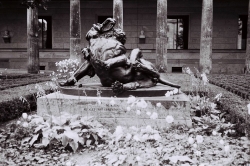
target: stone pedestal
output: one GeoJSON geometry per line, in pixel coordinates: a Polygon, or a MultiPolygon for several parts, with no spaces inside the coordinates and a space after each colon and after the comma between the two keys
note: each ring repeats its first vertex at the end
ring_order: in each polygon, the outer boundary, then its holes
{"type": "Polygon", "coordinates": [[[164,96],[144,97],[135,97],[139,100],[143,98],[147,103],[147,108],[141,108],[135,104],[132,105],[127,103],[128,99],[127,97],[95,97],[76,95],[69,95],[56,92],[43,97],[37,98],[37,109],[38,115],[44,116],[47,114],[51,114],[55,116],[60,116],[60,113],[64,111],[68,112],[71,114],[78,114],[84,116],[92,116],[96,117],[98,121],[105,123],[108,125],[115,125],[136,126],[149,125],[156,126],[160,128],[164,128],[169,126],[170,124],[167,123],[166,118],[168,115],[172,115],[174,119],[174,124],[185,124],[190,127],[192,126],[190,115],[190,105],[188,97],[184,93],[180,93],[176,95],[168,97],[164,96]],[[155,112],[159,115],[157,119],[152,119],[149,114],[155,112]],[[161,103],[161,107],[156,107],[157,103],[161,103]]]}

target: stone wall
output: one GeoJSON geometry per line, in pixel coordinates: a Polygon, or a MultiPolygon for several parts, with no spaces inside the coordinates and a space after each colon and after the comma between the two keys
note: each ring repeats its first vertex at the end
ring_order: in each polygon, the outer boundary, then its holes
{"type": "MultiPolygon", "coordinates": [[[[237,49],[238,19],[239,15],[247,15],[248,7],[248,0],[238,0],[240,1],[230,0],[224,1],[218,0],[214,0],[213,33],[213,49],[224,50],[224,52],[213,51],[213,72],[240,72],[243,67],[245,56],[245,51],[228,51],[237,49]],[[216,60],[222,58],[224,62],[216,60]],[[233,70],[236,66],[237,70],[233,70]]],[[[138,47],[142,49],[146,58],[154,63],[155,57],[156,20],[157,0],[124,0],[124,30],[127,36],[126,49],[130,50],[138,47]],[[146,44],[138,44],[139,36],[143,28],[146,39],[146,44]]],[[[0,8],[0,33],[2,37],[7,28],[12,36],[11,43],[5,43],[0,38],[0,63],[0,67],[7,67],[11,68],[26,67],[26,61],[25,57],[27,44],[27,12],[26,8],[19,5],[19,1],[11,1],[3,0],[3,4],[0,8]]],[[[201,0],[168,0],[168,15],[189,15],[189,39],[188,50],[168,50],[168,71],[172,72],[172,67],[193,66],[198,67],[199,61],[199,52],[200,42],[201,20],[201,0]]],[[[52,16],[52,50],[40,50],[41,66],[46,66],[46,69],[54,69],[52,64],[57,60],[69,57],[69,43],[70,5],[69,0],[64,0],[56,1],[49,2],[49,7],[47,11],[39,10],[39,16],[52,16]]],[[[82,47],[89,45],[85,39],[86,32],[91,28],[93,23],[97,23],[98,16],[112,16],[113,12],[113,0],[99,1],[93,1],[81,0],[81,29],[82,47]]]]}
{"type": "MultiPolygon", "coordinates": [[[[156,25],[156,1],[152,0],[146,1],[141,0],[133,1],[128,1],[124,0],[124,31],[126,32],[127,38],[126,48],[131,49],[137,47],[144,49],[155,49],[156,25]],[[145,32],[146,40],[146,44],[139,44],[138,38],[142,28],[145,32]]],[[[234,1],[232,0],[226,1],[214,0],[214,10],[213,33],[213,49],[236,49],[237,43],[238,22],[237,21],[239,15],[247,14],[247,0],[234,1]]],[[[26,8],[18,5],[18,2],[13,1],[6,6],[2,6],[0,13],[0,31],[2,36],[6,29],[10,30],[12,38],[10,45],[3,43],[3,40],[0,40],[0,48],[26,48],[27,44],[26,43],[26,8]]],[[[39,10],[39,16],[52,16],[52,48],[59,49],[69,49],[69,21],[70,17],[69,12],[69,1],[63,1],[57,2],[53,1],[49,3],[49,7],[47,11],[43,10],[39,10]]],[[[200,45],[201,17],[201,0],[168,0],[168,15],[189,15],[189,49],[199,49],[200,45]]],[[[98,2],[94,1],[81,1],[82,42],[83,47],[87,45],[85,38],[86,33],[92,26],[92,24],[97,22],[97,16],[112,16],[113,11],[112,10],[113,5],[112,0],[108,1],[102,1],[98,2]]]]}

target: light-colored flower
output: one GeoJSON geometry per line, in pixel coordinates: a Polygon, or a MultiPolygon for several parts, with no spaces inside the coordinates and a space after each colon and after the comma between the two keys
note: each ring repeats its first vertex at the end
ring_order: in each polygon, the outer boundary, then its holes
{"type": "Polygon", "coordinates": [[[27,113],[23,113],[22,115],[23,119],[27,119],[27,115],[28,117],[27,113]]]}
{"type": "Polygon", "coordinates": [[[134,135],[133,139],[136,141],[140,141],[140,139],[138,135],[134,135]]]}
{"type": "Polygon", "coordinates": [[[157,119],[158,118],[158,114],[155,112],[153,112],[150,117],[150,119],[157,119]]]}
{"type": "Polygon", "coordinates": [[[149,117],[151,114],[151,112],[147,111],[146,115],[147,114],[149,117]]]}
{"type": "Polygon", "coordinates": [[[22,126],[26,128],[28,127],[28,123],[27,122],[23,122],[22,126]]]}
{"type": "Polygon", "coordinates": [[[213,103],[210,104],[212,110],[214,110],[216,108],[217,104],[213,103]]]}
{"type": "Polygon", "coordinates": [[[161,137],[158,133],[156,134],[153,135],[153,136],[156,141],[158,141],[162,138],[161,137]]]}
{"type": "Polygon", "coordinates": [[[112,99],[109,104],[112,106],[116,105],[115,104],[115,101],[112,99]]]}
{"type": "Polygon", "coordinates": [[[199,135],[197,135],[196,138],[197,143],[199,144],[203,142],[203,136],[199,135]]]}
{"type": "Polygon", "coordinates": [[[171,96],[174,94],[173,91],[168,92],[170,93],[170,97],[171,96]]]}
{"type": "Polygon", "coordinates": [[[190,75],[191,73],[191,71],[189,67],[186,67],[185,70],[186,73],[190,75]]]}
{"type": "Polygon", "coordinates": [[[17,121],[17,125],[19,125],[21,122],[22,121],[17,121]]]}
{"type": "Polygon", "coordinates": [[[98,99],[97,100],[98,105],[101,105],[101,101],[102,100],[98,99]]]}
{"type": "Polygon", "coordinates": [[[130,104],[135,102],[136,100],[137,99],[133,96],[129,96],[131,97],[128,97],[127,103],[130,104]]]}
{"type": "Polygon", "coordinates": [[[68,161],[64,164],[67,166],[72,166],[72,162],[70,161],[68,161]]]}
{"type": "Polygon", "coordinates": [[[119,134],[123,134],[123,130],[121,126],[117,126],[115,132],[115,133],[119,135],[119,134]]]}
{"type": "Polygon", "coordinates": [[[229,145],[225,145],[224,148],[224,149],[227,154],[230,150],[230,146],[229,145]]]}
{"type": "Polygon", "coordinates": [[[128,106],[126,109],[128,112],[131,111],[131,108],[128,106]]]}
{"type": "Polygon", "coordinates": [[[167,123],[171,123],[175,120],[174,119],[172,115],[168,115],[166,118],[167,123]]]}
{"type": "Polygon", "coordinates": [[[224,141],[222,139],[218,142],[222,145],[224,145],[224,141]]]}
{"type": "Polygon", "coordinates": [[[146,126],[146,131],[149,132],[151,132],[153,130],[151,126],[149,125],[146,126]]]}
{"type": "Polygon", "coordinates": [[[220,93],[215,96],[215,100],[218,101],[221,99],[222,95],[222,93],[220,93]]]}
{"type": "Polygon", "coordinates": [[[30,121],[32,117],[30,115],[26,118],[30,121]]]}
{"type": "Polygon", "coordinates": [[[195,142],[193,145],[194,148],[197,148],[197,144],[195,142]]]}
{"type": "Polygon", "coordinates": [[[137,107],[144,108],[148,107],[147,106],[147,104],[144,99],[140,99],[139,103],[138,101],[137,103],[137,107]]]}
{"type": "Polygon", "coordinates": [[[115,131],[114,134],[116,141],[118,141],[123,135],[123,130],[121,126],[117,126],[115,131]]]}
{"type": "Polygon", "coordinates": [[[201,156],[201,152],[197,150],[198,151],[195,151],[196,156],[201,156]]]}
{"type": "Polygon", "coordinates": [[[250,115],[250,102],[247,106],[248,110],[248,114],[250,115]]]}
{"type": "Polygon", "coordinates": [[[173,94],[177,94],[178,93],[178,89],[176,88],[174,88],[173,93],[173,94]]]}
{"type": "Polygon", "coordinates": [[[141,111],[140,110],[136,110],[136,114],[139,115],[141,114],[141,111]]]}
{"type": "Polygon", "coordinates": [[[126,141],[129,141],[132,137],[133,136],[129,133],[127,133],[126,138],[125,137],[126,141]]]}
{"type": "Polygon", "coordinates": [[[141,157],[140,156],[136,156],[136,160],[139,161],[141,160],[141,157]]]}
{"type": "Polygon", "coordinates": [[[189,144],[193,144],[194,143],[194,139],[191,137],[189,137],[188,140],[189,144]]]}
{"type": "Polygon", "coordinates": [[[160,102],[156,104],[157,107],[161,107],[161,103],[160,102]]]}
{"type": "Polygon", "coordinates": [[[170,92],[168,90],[167,93],[165,95],[166,97],[170,97],[170,92]]]}
{"type": "Polygon", "coordinates": [[[217,135],[217,131],[213,130],[212,135],[217,135]]]}
{"type": "Polygon", "coordinates": [[[130,129],[136,131],[137,133],[138,129],[138,128],[134,126],[131,126],[130,129]]]}
{"type": "Polygon", "coordinates": [[[208,82],[209,81],[205,73],[202,73],[201,75],[203,83],[204,83],[205,86],[208,82]]]}

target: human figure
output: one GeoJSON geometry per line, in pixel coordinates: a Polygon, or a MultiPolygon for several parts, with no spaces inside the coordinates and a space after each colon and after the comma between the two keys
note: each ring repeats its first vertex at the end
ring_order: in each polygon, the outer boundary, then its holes
{"type": "Polygon", "coordinates": [[[108,87],[112,86],[114,92],[120,92],[124,90],[130,90],[140,88],[146,88],[154,86],[158,82],[178,88],[180,88],[180,86],[169,82],[160,78],[160,75],[152,63],[142,58],[142,54],[139,48],[133,49],[128,58],[126,55],[126,49],[124,46],[126,39],[125,33],[122,30],[113,28],[116,22],[113,18],[109,18],[101,24],[94,24],[92,28],[87,32],[86,38],[89,42],[89,47],[83,49],[83,53],[86,60],[72,76],[64,83],[60,83],[61,86],[73,85],[80,79],[85,76],[88,75],[92,77],[96,74],[100,79],[102,85],[108,87]]]}

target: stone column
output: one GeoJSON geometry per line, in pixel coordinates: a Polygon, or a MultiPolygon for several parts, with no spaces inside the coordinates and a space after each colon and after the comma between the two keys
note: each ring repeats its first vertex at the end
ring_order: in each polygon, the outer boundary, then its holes
{"type": "Polygon", "coordinates": [[[113,17],[116,21],[115,29],[116,28],[118,28],[123,30],[123,0],[113,0],[113,17]]]}
{"type": "Polygon", "coordinates": [[[27,9],[27,49],[28,61],[28,65],[27,67],[28,73],[36,74],[40,72],[39,54],[39,50],[38,39],[39,41],[38,34],[38,28],[39,30],[38,23],[38,10],[35,6],[33,9],[31,7],[27,9]]]}
{"type": "Polygon", "coordinates": [[[81,49],[81,26],[80,9],[80,0],[70,0],[70,59],[78,59],[81,63],[81,56],[82,58],[81,49]]]}
{"type": "Polygon", "coordinates": [[[167,0],[157,0],[157,11],[156,34],[156,66],[159,72],[166,72],[167,70],[167,47],[168,42],[167,35],[167,0]]]}
{"type": "Polygon", "coordinates": [[[246,54],[245,69],[245,73],[250,73],[250,0],[249,1],[248,11],[248,15],[247,30],[247,39],[246,50],[246,54]]]}
{"type": "Polygon", "coordinates": [[[199,63],[200,72],[204,73],[209,74],[212,68],[212,41],[213,23],[213,0],[203,0],[202,3],[202,17],[201,30],[200,49],[200,65],[199,63]]]}

